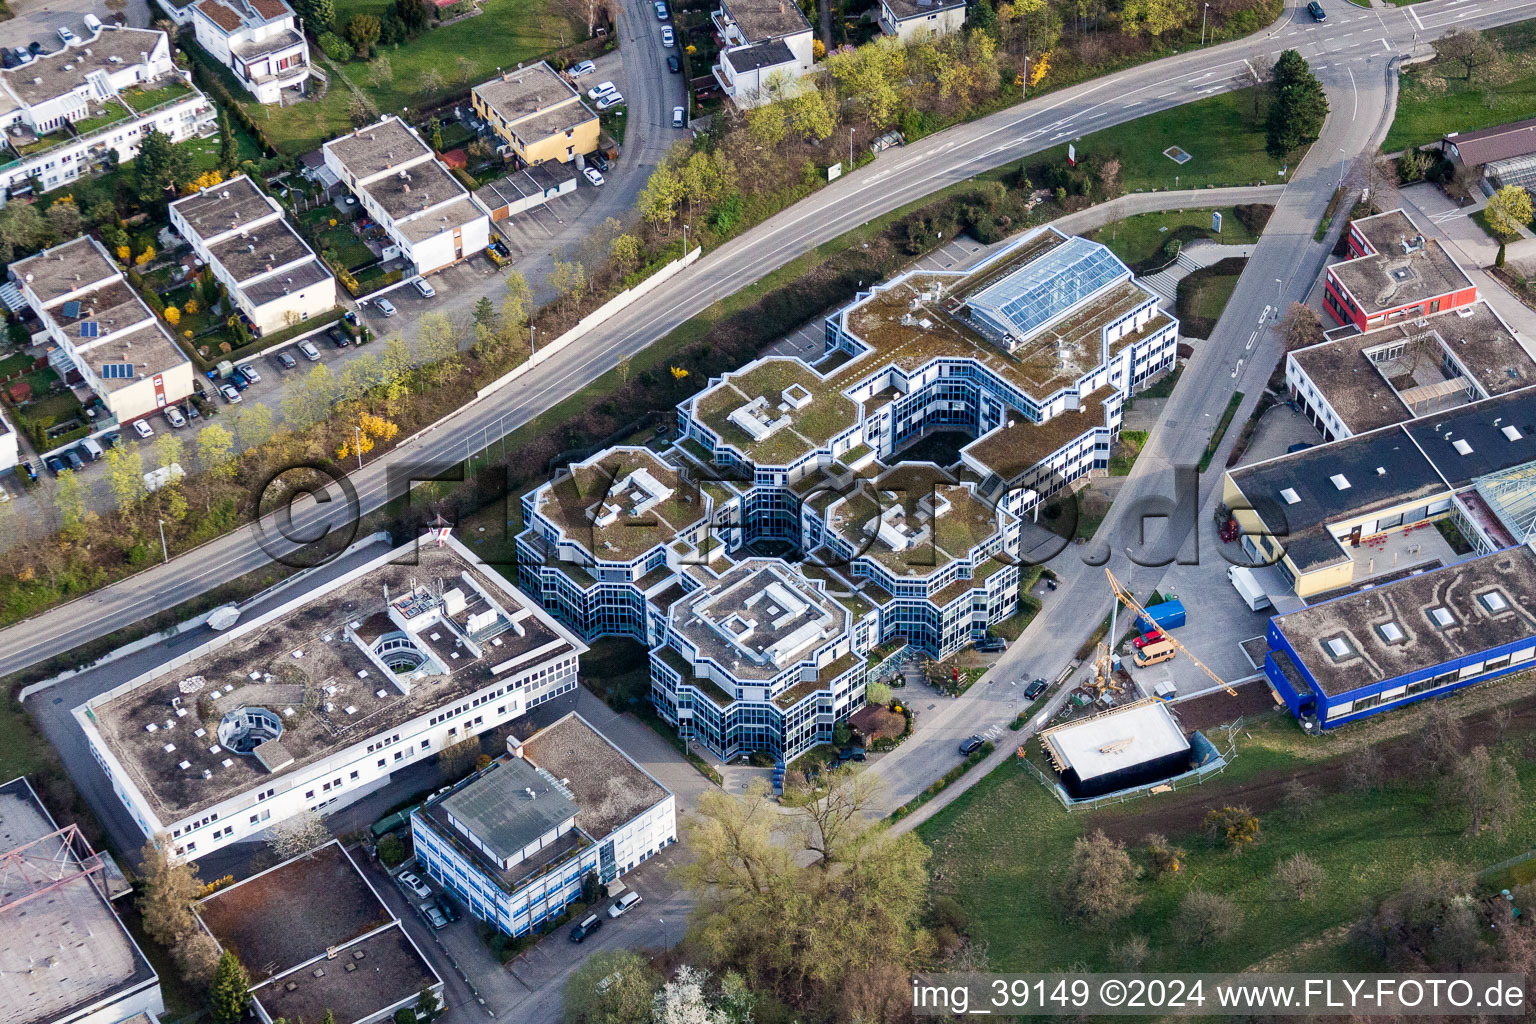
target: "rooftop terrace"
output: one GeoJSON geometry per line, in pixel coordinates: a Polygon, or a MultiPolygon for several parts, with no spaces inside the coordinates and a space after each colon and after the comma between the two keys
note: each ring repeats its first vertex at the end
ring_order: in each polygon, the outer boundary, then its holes
{"type": "Polygon", "coordinates": [[[871,557],[895,576],[907,578],[930,575],[953,561],[969,557],[973,549],[998,533],[1000,510],[975,496],[973,489],[957,484],[949,472],[927,463],[902,463],[881,474],[877,480],[860,480],[850,494],[828,506],[827,517],[829,528],[853,548],[856,557],[871,557]]]}
{"type": "Polygon", "coordinates": [[[810,25],[797,4],[791,0],[723,0],[722,5],[732,20],[736,22],[748,42],[756,42],[810,30],[810,25]]]}
{"type": "Polygon", "coordinates": [[[104,29],[92,38],[62,49],[43,53],[31,62],[18,68],[0,70],[0,85],[25,105],[40,105],[86,85],[89,75],[97,71],[113,74],[143,63],[143,54],[154,52],[166,39],[164,32],[124,27],[104,29]]]}
{"type": "Polygon", "coordinates": [[[518,669],[572,652],[570,642],[501,579],[484,573],[451,545],[442,548],[414,545],[348,583],[303,592],[273,621],[252,627],[236,627],[219,640],[226,643],[92,708],[93,723],[140,792],[165,823],[173,821],[306,766],[491,684],[494,667],[527,656],[518,669]],[[413,644],[432,659],[410,674],[387,677],[362,648],[400,629],[385,611],[385,587],[398,607],[414,595],[425,595],[424,615],[438,605],[422,587],[441,579],[445,602],[458,590],[463,602],[443,607],[454,627],[430,625],[410,635],[413,644]],[[287,761],[270,771],[259,757],[225,749],[217,734],[226,714],[248,707],[267,709],[282,725],[280,744],[287,761]],[[476,635],[481,656],[458,639],[476,635]]]}
{"type": "Polygon", "coordinates": [[[1326,695],[1335,696],[1419,670],[1428,669],[1505,644],[1536,638],[1536,555],[1525,545],[1412,576],[1276,617],[1273,621],[1326,695]]]}
{"type": "Polygon", "coordinates": [[[628,562],[661,545],[668,544],[706,516],[705,502],[690,480],[650,450],[642,447],[622,447],[608,450],[584,464],[570,466],[534,493],[535,510],[559,529],[565,537],[603,561],[628,562]]]}

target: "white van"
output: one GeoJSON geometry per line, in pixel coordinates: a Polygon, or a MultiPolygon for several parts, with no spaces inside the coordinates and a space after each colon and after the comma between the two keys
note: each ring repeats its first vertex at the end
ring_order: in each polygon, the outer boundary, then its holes
{"type": "Polygon", "coordinates": [[[1233,565],[1229,567],[1227,575],[1231,583],[1250,610],[1257,612],[1271,607],[1272,603],[1254,571],[1246,567],[1233,565]]]}
{"type": "Polygon", "coordinates": [[[102,22],[94,15],[90,13],[86,13],[83,17],[83,21],[87,29],[93,34],[98,33],[102,30],[103,26],[102,22]]]}
{"type": "Polygon", "coordinates": [[[104,451],[101,445],[95,439],[87,438],[80,441],[80,447],[87,455],[90,461],[98,461],[102,459],[104,455],[104,451]]]}

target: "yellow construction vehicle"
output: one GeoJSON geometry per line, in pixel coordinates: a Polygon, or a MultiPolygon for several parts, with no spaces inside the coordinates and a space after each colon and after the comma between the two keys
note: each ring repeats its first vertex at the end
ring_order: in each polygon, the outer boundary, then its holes
{"type": "MultiPolygon", "coordinates": [[[[1190,661],[1231,695],[1236,696],[1236,691],[1228,683],[1202,662],[1168,631],[1163,629],[1162,636],[1180,653],[1188,657],[1190,661]]],[[[1114,575],[1106,566],[1105,573],[1110,586],[1117,600],[1138,616],[1151,620],[1144,607],[1136,600],[1132,594],[1114,575]]],[[[1107,648],[1101,673],[1107,679],[1108,661],[1107,648]]]]}

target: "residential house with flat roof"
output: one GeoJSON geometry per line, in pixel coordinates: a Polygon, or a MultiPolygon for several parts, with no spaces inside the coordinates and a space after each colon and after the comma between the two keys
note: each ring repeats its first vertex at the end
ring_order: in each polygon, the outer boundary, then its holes
{"type": "Polygon", "coordinates": [[[0,785],[0,855],[7,868],[0,876],[0,1024],[155,1024],[165,1010],[159,977],[121,920],[108,895],[104,862],[73,824],[60,829],[25,777],[0,785]]]}
{"type": "Polygon", "coordinates": [[[161,322],[128,283],[123,272],[94,237],[82,236],[10,265],[9,274],[41,321],[50,341],[49,362],[66,380],[79,379],[93,390],[119,425],[142,418],[188,397],[192,393],[194,372],[190,359],[172,339],[161,322]]]}
{"type": "Polygon", "coordinates": [[[1328,268],[1325,283],[1324,305],[1340,324],[1352,324],[1363,332],[1403,320],[1416,320],[1477,301],[1477,288],[1438,241],[1426,238],[1403,210],[1399,209],[1351,221],[1348,236],[1349,258],[1328,268]]]}
{"type": "Polygon", "coordinates": [[[1536,554],[1528,542],[1498,552],[1402,578],[1272,618],[1266,634],[1269,647],[1263,668],[1270,686],[1297,718],[1324,730],[1530,667],[1536,657],[1536,554]]]}
{"type": "Polygon", "coordinates": [[[196,42],[216,60],[228,68],[237,82],[263,104],[281,103],[283,89],[291,89],[302,95],[311,72],[308,45],[294,12],[285,0],[200,0],[191,7],[196,42]]]}
{"type": "Polygon", "coordinates": [[[1326,439],[1332,440],[1434,414],[1536,384],[1536,365],[1509,327],[1487,303],[1480,301],[1415,321],[1402,321],[1363,333],[1355,332],[1286,354],[1286,385],[1290,397],[1326,439]]]}
{"type": "Polygon", "coordinates": [[[287,222],[281,207],[243,174],[169,205],[171,226],[184,237],[224,287],[256,337],[281,330],[333,309],[337,304],[335,279],[287,222]]]}
{"type": "Polygon", "coordinates": [[[401,255],[413,265],[416,273],[424,275],[474,255],[489,245],[489,217],[471,200],[468,190],[439,162],[413,129],[393,114],[323,145],[325,165],[351,190],[366,211],[386,232],[395,245],[385,250],[386,259],[401,255]]]}
{"type": "Polygon", "coordinates": [[[122,803],[146,836],[168,833],[177,854],[192,859],[251,837],[292,816],[307,811],[328,813],[387,786],[393,774],[428,760],[438,751],[500,726],[577,685],[577,660],[587,647],[502,580],[451,536],[438,545],[407,543],[316,587],[297,591],[275,609],[240,623],[182,655],[88,700],[73,711],[91,749],[122,803]]]}
{"type": "Polygon", "coordinates": [[[777,95],[792,95],[800,78],[810,74],[813,66],[813,29],[794,0],[722,0],[721,5],[711,16],[720,45],[719,60],[711,69],[722,90],[740,107],[753,107],[769,102],[777,95]]]}
{"type": "Polygon", "coordinates": [[[594,151],[598,146],[599,118],[582,100],[576,91],[544,61],[504,72],[500,76],[475,87],[471,94],[473,107],[524,166],[549,162],[570,163],[594,151]]]}
{"type": "Polygon", "coordinates": [[[152,128],[178,143],[210,129],[217,113],[190,81],[190,75],[176,68],[165,32],[122,27],[104,27],[89,38],[40,55],[18,68],[0,69],[0,205],[14,196],[30,193],[35,179],[48,192],[113,163],[126,164],[137,156],[143,136],[152,128]]]}
{"type": "Polygon", "coordinates": [[[521,936],[553,919],[581,895],[584,878],[592,873],[603,885],[613,881],[677,840],[674,795],[638,764],[573,711],[524,740],[508,737],[508,754],[445,792],[434,796],[411,812],[412,839],[418,862],[431,878],[452,890],[475,917],[508,935],[521,936]]]}
{"type": "Polygon", "coordinates": [[[967,6],[965,0],[879,0],[879,25],[886,35],[895,37],[903,43],[913,42],[924,34],[943,36],[960,30],[965,25],[967,6]]]}

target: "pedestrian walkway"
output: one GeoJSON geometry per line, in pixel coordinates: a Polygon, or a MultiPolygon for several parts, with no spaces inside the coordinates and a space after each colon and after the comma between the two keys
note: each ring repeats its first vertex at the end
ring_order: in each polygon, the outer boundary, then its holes
{"type": "Polygon", "coordinates": [[[1196,270],[1207,268],[1227,258],[1249,258],[1254,250],[1254,245],[1223,244],[1208,240],[1195,240],[1183,248],[1174,261],[1162,270],[1138,279],[1140,283],[1161,297],[1165,306],[1171,311],[1175,305],[1178,283],[1196,270]]]}

